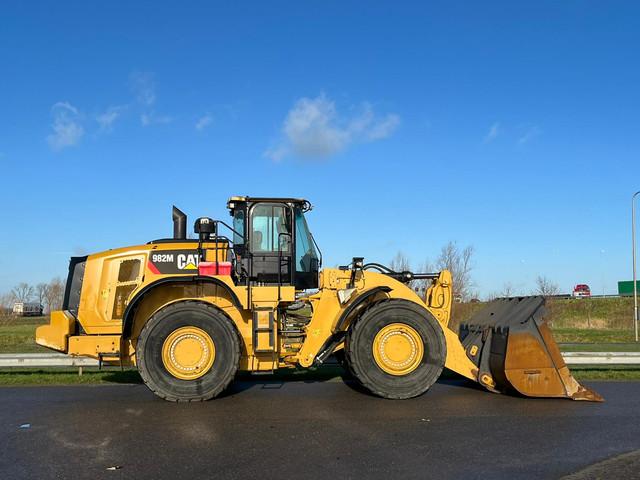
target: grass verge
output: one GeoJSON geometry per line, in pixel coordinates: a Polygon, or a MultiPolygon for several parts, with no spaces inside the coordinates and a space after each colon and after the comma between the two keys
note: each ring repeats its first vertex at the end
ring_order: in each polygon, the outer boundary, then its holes
{"type": "Polygon", "coordinates": [[[52,385],[107,384],[138,383],[143,383],[139,374],[136,369],[127,369],[123,371],[117,370],[105,370],[89,369],[85,367],[82,375],[78,375],[78,369],[57,368],[37,369],[0,369],[0,386],[52,385]]]}
{"type": "MultiPolygon", "coordinates": [[[[135,369],[115,370],[105,370],[89,369],[85,367],[83,375],[78,375],[78,369],[57,368],[41,369],[0,369],[0,386],[84,385],[107,384],[141,384],[142,380],[139,374],[135,369]]],[[[344,375],[344,370],[337,366],[330,365],[315,370],[283,371],[276,372],[272,375],[258,376],[242,373],[237,377],[237,381],[262,382],[295,381],[314,382],[339,381],[344,375]]],[[[607,367],[582,367],[570,369],[577,380],[602,380],[635,381],[640,380],[640,368],[633,366],[607,367]]],[[[449,380],[460,378],[455,374],[445,370],[442,377],[449,380]]]]}
{"type": "Polygon", "coordinates": [[[573,328],[552,328],[554,339],[559,343],[599,343],[603,344],[610,343],[621,343],[634,344],[634,333],[632,330],[602,329],[594,330],[573,328]]]}
{"type": "Polygon", "coordinates": [[[49,317],[4,317],[0,318],[0,353],[46,353],[51,351],[35,343],[35,330],[37,326],[48,323],[49,317]]]}
{"type": "Polygon", "coordinates": [[[562,352],[640,352],[640,344],[636,343],[566,343],[558,345],[562,352]]]}
{"type": "Polygon", "coordinates": [[[636,381],[640,380],[640,369],[636,366],[622,366],[613,368],[610,366],[599,367],[595,366],[591,367],[585,366],[586,367],[572,368],[571,371],[574,377],[578,380],[606,380],[629,381],[636,381]]]}

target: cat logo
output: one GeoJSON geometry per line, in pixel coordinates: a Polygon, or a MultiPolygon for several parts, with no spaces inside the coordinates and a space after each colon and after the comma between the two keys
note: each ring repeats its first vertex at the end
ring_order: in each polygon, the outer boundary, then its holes
{"type": "Polygon", "coordinates": [[[198,270],[198,254],[178,254],[177,257],[177,265],[178,269],[183,270],[198,270]]]}
{"type": "Polygon", "coordinates": [[[199,254],[197,250],[162,250],[153,252],[149,255],[148,268],[152,273],[159,275],[162,274],[198,274],[199,254]]]}

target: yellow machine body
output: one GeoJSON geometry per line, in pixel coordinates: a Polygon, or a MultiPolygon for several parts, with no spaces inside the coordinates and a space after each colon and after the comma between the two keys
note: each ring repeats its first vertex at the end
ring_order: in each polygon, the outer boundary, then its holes
{"type": "MultiPolygon", "coordinates": [[[[398,305],[408,314],[431,319],[430,327],[443,344],[431,345],[422,341],[425,335],[420,324],[402,320],[390,321],[370,335],[369,346],[356,355],[371,357],[376,375],[392,385],[418,370],[439,351],[444,363],[434,370],[438,376],[443,366],[494,391],[503,391],[500,377],[506,376],[519,393],[534,396],[559,396],[591,400],[599,399],[571,377],[548,331],[537,337],[514,335],[503,355],[503,365],[488,367],[490,352],[496,349],[487,340],[487,329],[496,325],[474,326],[463,335],[449,328],[453,296],[451,272],[445,271],[430,275],[431,283],[422,298],[408,285],[411,272],[393,272],[376,267],[372,270],[357,264],[357,258],[351,267],[331,268],[299,275],[312,289],[299,289],[290,270],[287,282],[282,280],[282,248],[290,252],[299,241],[292,236],[302,235],[301,200],[232,198],[229,205],[233,212],[243,209],[235,228],[245,221],[242,233],[232,229],[246,245],[239,249],[216,231],[209,234],[210,219],[196,221],[200,239],[173,238],[72,259],[63,311],[52,312],[50,324],[37,328],[36,343],[68,354],[94,357],[106,363],[144,367],[143,378],[153,385],[153,375],[145,367],[154,360],[180,391],[181,382],[199,382],[228,355],[216,334],[199,323],[180,325],[166,334],[153,359],[142,355],[148,330],[160,323],[165,313],[183,307],[206,309],[229,323],[240,341],[236,369],[252,372],[268,372],[281,368],[308,367],[323,362],[329,354],[343,350],[360,335],[352,327],[375,306],[398,305]],[[243,220],[266,205],[272,210],[293,205],[292,213],[280,222],[287,227],[243,220]],[[277,277],[246,272],[247,258],[260,258],[264,269],[277,260],[277,277]],[[264,239],[250,229],[266,228],[266,234],[278,239],[270,258],[248,245],[264,246],[264,239]],[[537,376],[529,374],[528,357],[541,364],[537,376]],[[556,349],[548,355],[548,343],[556,349]],[[287,235],[292,243],[280,242],[287,235]],[[231,258],[235,270],[229,271],[231,258]]],[[[296,264],[309,265],[308,258],[298,255],[296,264]]],[[[406,393],[388,398],[406,398],[415,394],[406,393]]],[[[179,395],[165,394],[165,398],[180,399],[179,395]]],[[[366,372],[361,375],[366,380],[371,378],[366,372]]]]}
{"type": "MultiPolygon", "coordinates": [[[[351,276],[350,272],[337,269],[324,269],[320,274],[320,287],[318,292],[303,298],[313,312],[307,328],[305,341],[298,348],[289,346],[281,337],[271,352],[255,353],[260,346],[253,343],[253,318],[255,312],[273,312],[284,304],[296,302],[295,287],[260,286],[249,287],[235,285],[227,275],[211,276],[217,283],[211,282],[190,272],[184,275],[166,275],[154,273],[149,267],[149,255],[197,248],[197,242],[154,245],[145,245],[113,250],[88,256],[83,279],[77,319],[67,311],[53,311],[50,324],[38,327],[35,338],[38,344],[67,353],[103,359],[106,363],[121,362],[126,365],[135,365],[137,338],[145,323],[155,312],[175,302],[194,300],[213,304],[231,318],[243,340],[240,369],[248,371],[266,371],[298,365],[308,367],[312,365],[321,348],[335,331],[338,322],[353,302],[341,303],[338,293],[347,289],[351,276]],[[121,266],[128,262],[139,262],[140,268],[136,277],[119,277],[121,266]],[[125,336],[123,318],[126,310],[132,299],[137,299],[135,312],[130,319],[130,331],[125,336]]],[[[349,300],[358,299],[362,293],[373,292],[360,307],[382,298],[404,299],[413,302],[430,311],[441,325],[447,344],[446,367],[471,379],[475,379],[475,367],[467,357],[456,333],[447,328],[451,312],[452,295],[451,274],[443,270],[428,291],[426,303],[415,291],[379,272],[359,272],[349,300]]],[[[340,327],[346,330],[358,311],[354,310],[340,327]]],[[[226,250],[220,247],[218,254],[220,259],[226,258],[226,250]]],[[[209,258],[213,258],[213,246],[206,245],[209,258]]],[[[258,336],[257,341],[267,343],[269,339],[258,336]]]]}

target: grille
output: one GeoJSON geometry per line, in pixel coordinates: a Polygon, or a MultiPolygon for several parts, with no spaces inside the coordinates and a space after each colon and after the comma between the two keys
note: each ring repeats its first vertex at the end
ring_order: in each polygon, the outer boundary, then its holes
{"type": "Polygon", "coordinates": [[[125,260],[121,262],[118,275],[118,281],[119,283],[135,281],[139,275],[140,271],[141,261],[138,259],[133,259],[131,260],[125,260]]]}

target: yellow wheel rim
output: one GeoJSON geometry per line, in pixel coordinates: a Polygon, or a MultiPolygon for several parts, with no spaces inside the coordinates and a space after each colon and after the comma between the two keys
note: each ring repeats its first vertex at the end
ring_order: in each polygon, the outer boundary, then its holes
{"type": "Polygon", "coordinates": [[[385,372],[392,375],[399,376],[405,375],[416,369],[422,361],[424,356],[424,345],[421,335],[412,327],[402,323],[394,323],[386,326],[380,330],[374,338],[373,347],[373,354],[376,364],[385,372]]]}
{"type": "Polygon", "coordinates": [[[209,334],[203,330],[199,328],[191,326],[177,328],[165,339],[162,349],[162,361],[167,371],[176,378],[184,380],[193,380],[199,378],[208,372],[211,368],[215,359],[215,345],[209,334]]]}

